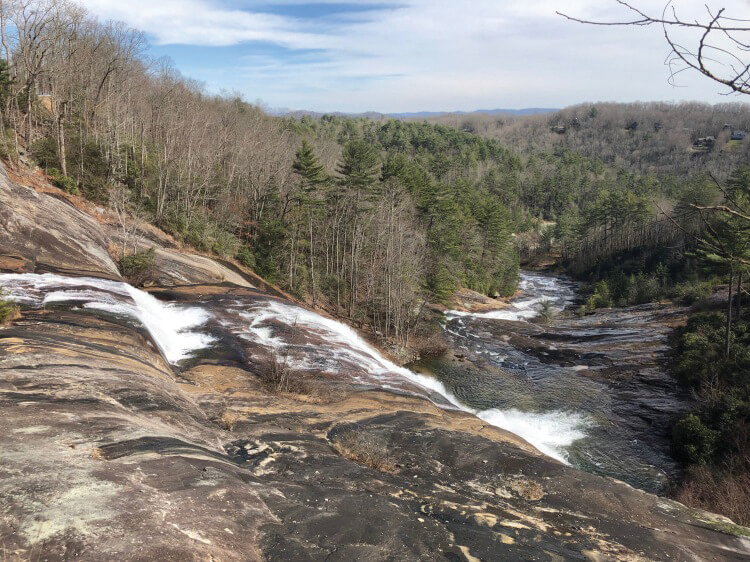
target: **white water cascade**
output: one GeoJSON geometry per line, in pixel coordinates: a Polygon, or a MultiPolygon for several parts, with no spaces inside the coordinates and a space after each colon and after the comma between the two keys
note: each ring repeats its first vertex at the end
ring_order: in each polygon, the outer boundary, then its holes
{"type": "Polygon", "coordinates": [[[535,296],[525,296],[511,300],[506,308],[482,313],[475,313],[451,310],[446,312],[447,318],[468,317],[499,320],[520,321],[528,321],[538,316],[543,304],[547,302],[557,311],[562,310],[573,302],[575,294],[569,286],[564,286],[558,278],[536,274],[522,273],[519,288],[523,293],[531,293],[535,296]]]}
{"type": "Polygon", "coordinates": [[[127,317],[140,323],[149,333],[167,360],[173,365],[211,344],[214,338],[194,330],[209,320],[209,313],[199,308],[192,308],[162,303],[152,296],[125,283],[100,279],[67,277],[51,274],[0,274],[0,286],[6,295],[20,304],[36,308],[42,307],[53,303],[78,302],[83,309],[93,309],[127,317]]]}
{"type": "MultiPolygon", "coordinates": [[[[586,437],[585,428],[591,424],[586,417],[574,413],[556,410],[536,413],[523,411],[516,409],[490,409],[473,413],[490,424],[522,437],[548,456],[567,463],[566,449],[576,441],[586,437]]],[[[537,317],[545,302],[550,304],[554,310],[561,311],[574,302],[575,293],[571,286],[562,282],[559,278],[529,273],[522,273],[519,287],[524,295],[509,302],[507,308],[481,313],[474,313],[459,311],[446,311],[446,318],[473,318],[527,322],[537,317]]]]}
{"type": "Polygon", "coordinates": [[[436,378],[419,374],[395,364],[384,357],[375,349],[364,341],[351,327],[297,306],[277,301],[269,301],[253,309],[240,312],[240,316],[247,321],[239,335],[274,350],[276,354],[289,353],[292,347],[295,354],[288,359],[296,369],[321,370],[320,357],[324,356],[330,359],[322,369],[334,371],[346,363],[357,365],[368,372],[368,382],[376,382],[384,389],[398,389],[392,375],[397,375],[424,390],[427,395],[435,393],[441,396],[455,408],[476,416],[494,426],[518,435],[546,455],[567,464],[564,450],[575,441],[585,436],[584,429],[588,422],[582,417],[573,413],[555,411],[542,413],[523,412],[519,410],[479,410],[466,406],[436,378]],[[310,346],[289,344],[266,323],[271,320],[290,326],[294,326],[318,334],[325,343],[316,343],[310,346]]]}
{"type": "MultiPolygon", "coordinates": [[[[368,344],[349,326],[298,306],[275,300],[267,300],[250,304],[239,302],[229,308],[240,321],[229,321],[217,318],[229,331],[280,356],[293,350],[289,360],[295,368],[314,371],[346,372],[354,382],[373,384],[385,389],[404,391],[410,384],[422,389],[422,394],[429,396],[440,395],[449,405],[478,417],[490,424],[520,436],[545,454],[565,463],[565,449],[576,440],[584,437],[585,420],[579,416],[564,412],[533,413],[516,410],[476,410],[465,405],[437,379],[419,374],[393,363],[368,344]],[[309,344],[293,344],[284,340],[282,330],[274,330],[273,322],[296,328],[297,337],[311,336],[309,344]]],[[[23,305],[36,308],[55,303],[77,303],[82,308],[123,316],[140,323],[149,333],[168,361],[175,364],[214,343],[214,338],[198,330],[212,316],[204,309],[159,302],[156,298],[125,283],[100,279],[66,277],[53,274],[0,274],[0,285],[7,296],[23,305]]],[[[543,298],[533,298],[515,302],[516,319],[529,318],[536,314],[533,306],[543,298]]]]}

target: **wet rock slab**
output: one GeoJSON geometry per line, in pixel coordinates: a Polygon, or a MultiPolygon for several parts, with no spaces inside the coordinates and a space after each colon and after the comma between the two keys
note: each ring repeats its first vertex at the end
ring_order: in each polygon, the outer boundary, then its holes
{"type": "Polygon", "coordinates": [[[251,370],[230,365],[197,364],[177,375],[138,330],[73,310],[25,311],[23,318],[0,332],[0,542],[6,559],[61,560],[514,560],[607,559],[738,560],[750,555],[749,541],[716,530],[717,524],[708,517],[614,481],[578,471],[542,457],[518,439],[463,413],[441,410],[424,399],[353,388],[315,400],[268,393],[251,370]],[[381,472],[341,455],[334,446],[338,434],[356,430],[387,444],[393,467],[381,472]]]}
{"type": "MultiPolygon", "coordinates": [[[[582,317],[569,313],[559,313],[547,323],[496,319],[477,316],[455,318],[449,321],[448,330],[457,352],[461,354],[462,369],[444,362],[427,366],[460,384],[462,379],[479,377],[476,372],[496,379],[483,384],[505,389],[502,395],[497,389],[482,391],[492,400],[499,400],[506,409],[514,403],[527,399],[543,409],[570,409],[584,414],[594,421],[587,431],[588,440],[578,443],[575,461],[588,470],[625,479],[638,487],[663,493],[667,490],[670,478],[680,477],[680,467],[672,457],[670,429],[674,421],[691,408],[692,398],[668,372],[668,338],[673,326],[684,320],[684,310],[670,305],[652,304],[620,309],[603,310],[582,317]],[[632,458],[633,463],[622,462],[621,456],[632,458]]],[[[496,406],[492,402],[481,407],[496,406]]]]}
{"type": "MultiPolygon", "coordinates": [[[[110,248],[119,248],[121,241],[119,230],[112,217],[104,215],[94,216],[73,205],[62,191],[47,185],[42,191],[20,184],[9,175],[4,165],[0,161],[0,271],[19,272],[53,272],[78,276],[91,276],[112,279],[120,279],[120,271],[110,255],[110,248]]],[[[230,282],[236,285],[251,287],[255,282],[238,270],[236,266],[230,267],[207,257],[178,250],[172,238],[155,228],[145,224],[135,246],[141,251],[153,247],[156,253],[154,272],[155,280],[162,285],[179,285],[230,282]]]]}

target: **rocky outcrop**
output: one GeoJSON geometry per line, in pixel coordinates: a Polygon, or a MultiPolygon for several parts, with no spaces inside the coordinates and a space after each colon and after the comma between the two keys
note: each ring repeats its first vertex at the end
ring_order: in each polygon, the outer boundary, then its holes
{"type": "Polygon", "coordinates": [[[481,293],[465,288],[460,288],[453,296],[449,307],[454,310],[478,313],[482,313],[507,308],[507,300],[491,298],[481,293]]]}
{"type": "Polygon", "coordinates": [[[617,482],[574,470],[538,455],[519,440],[468,415],[441,410],[424,400],[374,391],[332,388],[313,403],[266,392],[252,373],[238,367],[200,364],[176,376],[140,332],[87,314],[62,311],[27,311],[22,319],[0,333],[0,449],[2,456],[0,486],[0,542],[10,559],[235,560],[377,560],[622,559],[722,560],[741,559],[750,553],[748,541],[724,532],[732,526],[617,482]],[[339,433],[355,430],[388,445],[391,469],[383,473],[343,456],[334,446],[339,433]]]}
{"type": "MultiPolygon", "coordinates": [[[[741,560],[750,556],[747,532],[727,521],[635,489],[620,482],[575,470],[541,455],[521,439],[462,412],[440,408],[428,400],[400,392],[385,392],[343,377],[316,376],[297,394],[271,392],[258,376],[264,365],[251,341],[240,342],[216,323],[207,326],[217,340],[212,350],[176,367],[167,363],[146,331],[128,318],[81,306],[24,308],[21,318],[0,329],[0,546],[4,560],[452,560],[741,560]]],[[[118,276],[104,249],[106,240],[98,223],[62,201],[10,183],[0,179],[4,218],[0,238],[1,270],[55,270],[77,275],[118,276]],[[40,232],[48,226],[60,229],[54,241],[40,232]]],[[[210,285],[155,290],[159,297],[223,310],[230,302],[239,315],[260,299],[283,300],[213,275],[224,265],[186,257],[160,243],[177,273],[166,273],[165,285],[193,283],[208,276],[210,285]]],[[[286,329],[299,339],[303,324],[286,329]]],[[[270,337],[259,328],[256,337],[270,337]]]]}
{"type": "Polygon", "coordinates": [[[119,273],[107,250],[107,238],[100,224],[86,213],[74,207],[63,197],[57,197],[48,193],[39,193],[32,188],[19,185],[10,179],[4,167],[0,164],[0,268],[22,272],[48,271],[81,274],[112,278],[119,278],[119,273]]]}
{"type": "MultiPolygon", "coordinates": [[[[29,184],[40,182],[37,176],[27,175],[11,179],[4,165],[0,164],[0,270],[19,272],[54,272],[116,279],[120,278],[120,271],[108,252],[111,247],[119,247],[120,241],[118,230],[104,209],[99,209],[98,217],[75,206],[68,195],[48,184],[42,189],[22,185],[18,180],[26,179],[29,184]]],[[[152,226],[145,225],[135,245],[139,250],[152,247],[156,250],[155,281],[161,286],[228,282],[239,286],[252,287],[250,281],[239,272],[204,256],[180,251],[170,237],[152,226]]]]}
{"type": "Polygon", "coordinates": [[[253,286],[246,276],[208,257],[196,254],[188,254],[172,248],[166,248],[142,239],[138,245],[139,249],[155,248],[155,258],[152,279],[159,286],[174,286],[207,283],[230,283],[238,286],[247,287],[253,286]]]}

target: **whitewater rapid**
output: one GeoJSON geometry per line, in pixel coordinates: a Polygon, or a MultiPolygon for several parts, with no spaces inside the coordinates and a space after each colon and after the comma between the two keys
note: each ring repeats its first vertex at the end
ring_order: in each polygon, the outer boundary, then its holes
{"type": "MultiPolygon", "coordinates": [[[[586,429],[592,425],[592,421],[584,415],[564,410],[550,410],[538,412],[523,411],[515,408],[505,409],[492,408],[485,410],[474,410],[464,407],[463,409],[471,412],[491,425],[501,428],[521,437],[546,455],[568,464],[567,449],[577,441],[586,437],[586,429]]],[[[506,308],[482,313],[474,313],[454,310],[446,311],[445,316],[448,321],[466,318],[527,322],[535,319],[546,306],[555,313],[565,309],[575,301],[575,292],[573,284],[556,277],[523,272],[519,284],[520,296],[511,300],[506,308]]]]}
{"type": "MultiPolygon", "coordinates": [[[[586,418],[575,413],[561,411],[527,412],[516,409],[501,410],[495,409],[479,410],[466,405],[458,398],[437,378],[417,373],[392,362],[367,343],[350,326],[292,304],[271,300],[248,309],[240,303],[235,304],[236,312],[245,322],[224,324],[240,337],[272,349],[275,356],[283,357],[287,364],[295,369],[320,372],[341,373],[352,367],[351,379],[356,382],[376,385],[385,389],[400,391],[406,390],[393,376],[398,376],[414,385],[439,405],[452,407],[476,416],[489,424],[517,435],[546,455],[567,464],[566,449],[576,441],[586,436],[585,429],[590,423],[586,418]],[[279,324],[318,335],[314,342],[296,342],[284,337],[284,330],[277,328],[279,324]],[[357,369],[363,370],[365,374],[356,374],[357,369]]],[[[532,318],[538,314],[533,306],[555,294],[555,307],[565,307],[568,296],[560,298],[558,288],[549,278],[539,276],[550,295],[537,298],[519,300],[512,306],[520,313],[513,319],[532,318]]],[[[523,279],[522,288],[529,289],[529,279],[523,279]]]]}
{"type": "Polygon", "coordinates": [[[128,318],[141,324],[148,332],[168,362],[176,364],[211,344],[215,339],[197,330],[210,319],[209,313],[198,307],[181,307],[173,304],[163,303],[147,293],[137,289],[126,283],[86,277],[66,277],[54,274],[0,274],[0,285],[6,296],[20,304],[33,308],[41,308],[51,304],[76,303],[83,309],[98,310],[111,314],[128,318]]]}
{"type": "MultiPolygon", "coordinates": [[[[574,414],[558,411],[535,413],[515,409],[503,410],[496,409],[480,410],[467,406],[436,378],[417,373],[395,364],[367,343],[349,326],[293,304],[271,299],[253,302],[235,301],[211,313],[200,307],[163,303],[147,293],[122,282],[84,277],[78,278],[49,274],[0,274],[0,285],[7,296],[25,306],[35,308],[56,304],[68,304],[84,310],[95,310],[129,319],[138,323],[149,333],[167,361],[175,365],[215,343],[216,339],[200,330],[212,317],[227,331],[255,346],[265,349],[272,357],[281,358],[294,369],[312,372],[327,372],[346,376],[350,381],[399,392],[408,392],[428,397],[439,406],[456,409],[475,415],[489,424],[518,435],[543,453],[562,462],[566,462],[566,448],[585,435],[586,420],[574,414]]],[[[491,318],[529,319],[537,314],[536,308],[547,296],[518,299],[502,316],[487,316],[491,318]]],[[[529,279],[522,280],[522,289],[529,289],[529,279]]],[[[551,284],[548,292],[559,294],[551,284]]],[[[540,283],[549,283],[544,277],[540,283]]]]}
{"type": "Polygon", "coordinates": [[[454,310],[450,310],[445,313],[447,318],[469,317],[495,320],[526,321],[536,318],[545,306],[550,306],[552,310],[559,312],[563,310],[573,303],[575,298],[575,293],[572,289],[572,284],[555,277],[522,272],[519,284],[521,296],[510,301],[506,308],[482,313],[476,313],[454,310]]]}

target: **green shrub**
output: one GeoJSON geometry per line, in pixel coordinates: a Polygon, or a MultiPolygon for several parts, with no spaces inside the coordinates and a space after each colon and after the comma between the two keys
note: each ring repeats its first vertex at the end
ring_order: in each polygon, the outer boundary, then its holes
{"type": "Polygon", "coordinates": [[[239,250],[236,255],[236,259],[243,265],[249,269],[254,270],[256,266],[255,257],[252,251],[248,247],[243,245],[239,250]]]}
{"type": "Polygon", "coordinates": [[[0,325],[3,325],[18,317],[19,310],[16,304],[12,301],[3,297],[4,293],[0,289],[0,325]]]}
{"type": "Polygon", "coordinates": [[[455,276],[447,266],[443,263],[437,263],[429,275],[427,281],[428,288],[434,299],[438,302],[444,304],[448,304],[458,288],[458,282],[455,276]]]}
{"type": "Polygon", "coordinates": [[[606,280],[602,280],[595,284],[593,293],[587,301],[586,306],[588,310],[594,310],[598,308],[610,308],[613,304],[609,286],[606,280]]]}
{"type": "Polygon", "coordinates": [[[653,302],[662,297],[661,288],[661,284],[658,277],[639,273],[634,279],[631,285],[632,296],[629,300],[629,304],[643,304],[653,302]]]}
{"type": "Polygon", "coordinates": [[[154,247],[147,250],[123,256],[119,261],[120,269],[123,276],[133,285],[138,286],[145,284],[152,277],[154,268],[156,254],[154,247]]]}
{"type": "Polygon", "coordinates": [[[735,320],[732,326],[729,354],[725,353],[725,315],[720,312],[692,314],[686,326],[675,331],[673,342],[674,356],[673,371],[682,381],[696,392],[698,403],[694,411],[676,424],[673,429],[673,443],[676,454],[686,463],[720,465],[733,458],[744,459],[750,469],[750,382],[747,375],[750,371],[750,324],[745,317],[735,320]]]}
{"type": "Polygon", "coordinates": [[[15,135],[14,130],[7,126],[4,130],[4,135],[0,139],[0,157],[5,158],[10,158],[11,153],[15,151],[15,141],[14,137],[15,135]]]}
{"type": "MultiPolygon", "coordinates": [[[[95,142],[91,140],[84,142],[82,147],[77,131],[69,131],[70,147],[68,151],[67,161],[69,170],[75,170],[79,181],[79,188],[87,198],[102,203],[106,201],[109,187],[111,182],[110,173],[110,164],[95,142]]],[[[135,166],[131,166],[130,171],[134,170],[135,166]]]]}
{"type": "Polygon", "coordinates": [[[690,305],[706,298],[712,293],[715,282],[711,281],[695,282],[697,281],[690,281],[676,285],[671,293],[671,297],[681,304],[686,305],[690,305]]]}
{"type": "Polygon", "coordinates": [[[700,418],[694,414],[689,414],[677,422],[673,428],[672,437],[676,455],[685,462],[691,464],[709,464],[715,452],[718,433],[704,425],[700,418]]]}
{"type": "Polygon", "coordinates": [[[48,172],[52,183],[64,191],[75,195],[79,195],[79,192],[76,181],[72,178],[62,174],[57,168],[50,168],[48,172]]]}
{"type": "Polygon", "coordinates": [[[43,168],[48,169],[59,168],[59,162],[57,144],[52,137],[44,137],[32,143],[31,150],[31,154],[35,161],[43,168]]]}
{"type": "Polygon", "coordinates": [[[234,256],[238,253],[241,246],[241,243],[238,238],[217,226],[215,226],[215,230],[213,234],[213,238],[210,249],[213,253],[223,257],[229,257],[234,256]]]}
{"type": "Polygon", "coordinates": [[[673,369],[675,373],[682,382],[694,388],[698,389],[703,382],[713,380],[722,372],[725,360],[724,355],[725,317],[721,312],[697,314],[690,317],[686,326],[675,333],[675,359],[673,369]]]}
{"type": "Polygon", "coordinates": [[[202,251],[216,254],[225,257],[236,257],[241,248],[242,244],[238,238],[226,230],[205,211],[198,211],[193,214],[188,222],[185,216],[180,214],[173,210],[166,222],[165,229],[183,240],[190,245],[202,251]]]}

